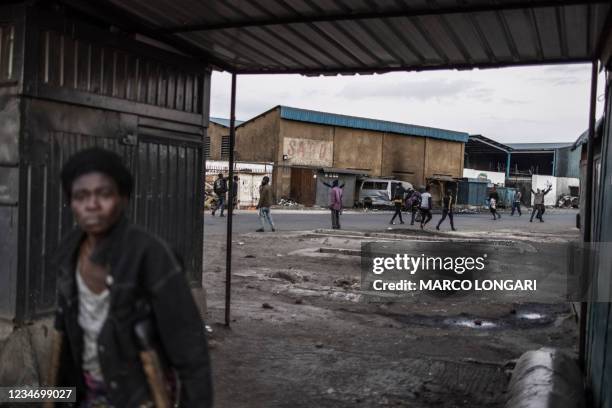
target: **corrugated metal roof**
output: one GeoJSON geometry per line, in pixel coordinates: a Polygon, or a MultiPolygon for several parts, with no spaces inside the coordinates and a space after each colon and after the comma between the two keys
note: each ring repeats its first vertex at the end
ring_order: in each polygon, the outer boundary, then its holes
{"type": "Polygon", "coordinates": [[[392,0],[380,1],[358,0],[252,0],[234,1],[212,0],[99,0],[93,3],[74,0],[59,0],[129,32],[137,32],[171,44],[188,54],[203,58],[216,67],[239,73],[300,73],[308,75],[346,73],[360,73],[436,69],[463,69],[549,63],[588,62],[599,56],[610,57],[612,38],[610,27],[612,23],[610,0],[392,0]]]}
{"type": "MultiPolygon", "coordinates": [[[[208,119],[212,122],[225,127],[230,127],[230,119],[226,118],[211,117],[208,119]]],[[[235,121],[235,126],[239,126],[240,124],[244,123],[244,121],[236,120],[235,121]]]]}
{"type": "Polygon", "coordinates": [[[573,143],[570,142],[566,143],[514,143],[506,144],[510,147],[515,151],[528,150],[532,151],[535,150],[552,150],[569,147],[573,145],[573,143]]]}
{"type": "Polygon", "coordinates": [[[466,143],[469,137],[468,133],[414,125],[359,117],[336,114],[296,108],[284,106],[280,106],[280,117],[284,119],[326,125],[385,132],[424,137],[461,142],[466,143]]]}
{"type": "MultiPolygon", "coordinates": [[[[586,129],[577,139],[572,145],[572,150],[575,150],[577,147],[587,143],[588,141],[588,135],[589,129],[586,129]]],[[[595,138],[599,137],[600,134],[602,129],[603,119],[604,118],[601,118],[596,121],[595,130],[595,138]]]]}
{"type": "MultiPolygon", "coordinates": [[[[503,144],[492,139],[485,137],[482,135],[470,135],[469,137],[469,141],[472,142],[472,141],[482,143],[489,146],[505,152],[506,153],[511,151],[512,149],[509,145],[505,144],[503,144]]],[[[471,143],[470,146],[472,145],[471,143]]]]}

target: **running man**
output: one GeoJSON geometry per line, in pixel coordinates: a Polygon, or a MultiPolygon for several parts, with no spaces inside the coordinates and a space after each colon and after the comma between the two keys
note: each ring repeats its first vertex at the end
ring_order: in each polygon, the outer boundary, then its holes
{"type": "Polygon", "coordinates": [[[442,217],[437,224],[436,229],[439,230],[441,225],[448,215],[452,231],[456,231],[454,224],[453,216],[454,204],[454,198],[452,194],[452,190],[448,189],[446,194],[443,198],[443,208],[442,217]]]}
{"type": "Polygon", "coordinates": [[[518,211],[519,216],[522,216],[521,208],[521,204],[522,194],[520,190],[517,190],[514,195],[513,199],[513,203],[512,207],[511,216],[513,216],[515,212],[515,210],[518,211]]]}
{"type": "Polygon", "coordinates": [[[421,193],[420,209],[421,217],[421,221],[420,228],[424,230],[424,226],[432,219],[432,212],[431,214],[432,206],[432,196],[430,193],[430,187],[431,186],[427,185],[424,192],[421,193]]]}
{"type": "Polygon", "coordinates": [[[402,218],[402,214],[401,212],[404,200],[404,195],[405,191],[401,184],[397,186],[394,194],[393,201],[394,206],[395,210],[394,214],[390,222],[391,226],[395,224],[395,218],[399,215],[400,224],[405,224],[402,218]]]}
{"type": "Polygon", "coordinates": [[[497,211],[497,207],[499,203],[499,195],[497,191],[495,186],[493,186],[492,190],[489,195],[489,208],[494,220],[502,218],[501,217],[501,216],[497,211]]]}

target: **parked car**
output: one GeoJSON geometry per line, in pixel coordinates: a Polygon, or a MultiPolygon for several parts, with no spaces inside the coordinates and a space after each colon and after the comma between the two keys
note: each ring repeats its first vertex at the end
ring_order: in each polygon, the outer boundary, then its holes
{"type": "Polygon", "coordinates": [[[397,187],[401,185],[406,192],[414,187],[411,183],[403,181],[386,179],[382,179],[366,178],[361,181],[358,195],[357,206],[365,207],[368,208],[378,206],[393,206],[392,200],[397,187]]]}

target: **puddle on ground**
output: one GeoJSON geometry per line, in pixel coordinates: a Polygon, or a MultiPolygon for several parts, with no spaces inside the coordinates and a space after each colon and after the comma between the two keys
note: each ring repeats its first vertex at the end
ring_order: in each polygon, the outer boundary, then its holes
{"type": "Polygon", "coordinates": [[[454,326],[470,328],[479,329],[488,329],[497,327],[496,323],[490,321],[482,320],[474,319],[476,320],[468,319],[446,319],[443,323],[448,326],[454,326]]]}
{"type": "Polygon", "coordinates": [[[544,319],[546,316],[542,314],[538,313],[522,313],[516,316],[521,319],[532,320],[537,320],[544,319]]]}
{"type": "Polygon", "coordinates": [[[543,312],[537,312],[532,309],[523,310],[519,310],[515,313],[510,313],[501,315],[495,318],[484,318],[467,313],[463,313],[453,316],[428,315],[416,314],[402,314],[379,311],[378,314],[388,317],[407,325],[427,327],[453,327],[458,329],[491,330],[500,330],[511,328],[519,328],[526,329],[542,327],[553,324],[557,316],[567,313],[567,305],[540,305],[538,308],[543,312]]]}
{"type": "Polygon", "coordinates": [[[332,291],[325,289],[315,290],[317,289],[310,289],[302,288],[290,287],[286,289],[286,293],[296,296],[295,295],[302,297],[326,297],[337,300],[347,301],[355,303],[361,303],[363,300],[363,296],[360,294],[348,291],[332,291]]]}

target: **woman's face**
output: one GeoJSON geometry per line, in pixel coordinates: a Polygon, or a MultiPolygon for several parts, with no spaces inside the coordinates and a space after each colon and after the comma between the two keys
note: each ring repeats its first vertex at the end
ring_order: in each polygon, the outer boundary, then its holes
{"type": "Polygon", "coordinates": [[[73,182],[70,203],[73,214],[78,224],[84,232],[90,235],[103,235],[118,221],[127,205],[127,198],[122,196],[119,192],[118,186],[112,178],[100,172],[92,172],[80,176],[73,182]]]}

